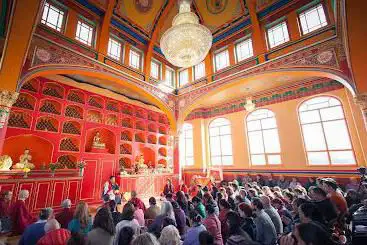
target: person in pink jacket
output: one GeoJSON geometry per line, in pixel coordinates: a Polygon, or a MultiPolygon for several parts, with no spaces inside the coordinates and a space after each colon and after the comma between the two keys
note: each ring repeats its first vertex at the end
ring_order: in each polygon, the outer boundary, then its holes
{"type": "Polygon", "coordinates": [[[206,207],[207,216],[205,220],[203,221],[203,225],[205,226],[207,230],[214,238],[214,245],[223,245],[223,242],[221,230],[221,224],[218,218],[215,214],[215,206],[208,204],[206,207]]]}

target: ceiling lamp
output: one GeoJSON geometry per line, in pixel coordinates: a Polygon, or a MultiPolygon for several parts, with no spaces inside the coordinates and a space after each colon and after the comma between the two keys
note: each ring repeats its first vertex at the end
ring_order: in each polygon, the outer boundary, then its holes
{"type": "Polygon", "coordinates": [[[252,112],[255,108],[256,106],[253,102],[251,97],[247,97],[249,98],[246,98],[246,102],[244,106],[245,110],[248,112],[252,112]]]}
{"type": "Polygon", "coordinates": [[[212,35],[209,29],[204,26],[199,24],[199,20],[197,16],[190,11],[190,0],[181,0],[179,4],[179,13],[174,18],[172,22],[172,27],[167,30],[163,35],[160,42],[160,46],[163,53],[167,60],[172,64],[178,67],[187,68],[198,64],[204,60],[210,49],[212,44],[212,35]]]}

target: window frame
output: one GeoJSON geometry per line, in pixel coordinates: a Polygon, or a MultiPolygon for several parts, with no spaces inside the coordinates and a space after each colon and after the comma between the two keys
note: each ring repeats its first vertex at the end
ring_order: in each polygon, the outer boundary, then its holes
{"type": "MultiPolygon", "coordinates": [[[[304,100],[298,105],[297,112],[298,116],[299,126],[301,133],[306,160],[307,160],[306,165],[312,167],[321,167],[330,166],[334,167],[357,166],[358,164],[352,140],[350,131],[345,114],[344,106],[341,100],[337,97],[330,95],[318,95],[304,100]],[[330,150],[326,139],[325,130],[323,123],[325,122],[340,121],[340,120],[344,121],[350,144],[350,149],[342,149],[330,150]],[[323,107],[324,108],[313,109],[314,111],[318,111],[320,117],[320,121],[302,124],[301,117],[301,113],[300,109],[303,104],[311,100],[320,97],[328,97],[337,100],[340,104],[335,106],[323,107]],[[306,141],[305,140],[303,126],[304,125],[316,124],[317,123],[321,124],[323,138],[326,146],[326,150],[319,150],[307,151],[306,141]],[[330,155],[329,151],[333,152],[334,151],[338,152],[343,151],[351,151],[353,155],[354,161],[355,163],[349,164],[351,163],[345,164],[333,164],[330,155]],[[342,119],[335,119],[324,121],[322,120],[320,110],[321,109],[336,107],[340,105],[343,115],[342,119]],[[309,158],[308,156],[308,152],[326,152],[328,159],[328,163],[322,164],[310,164],[309,158]]],[[[312,111],[311,109],[306,111],[312,111]]]]}
{"type": "Polygon", "coordinates": [[[277,48],[291,41],[291,38],[288,26],[288,22],[286,18],[287,17],[283,17],[279,19],[267,25],[266,24],[266,29],[265,33],[268,46],[268,48],[269,50],[277,48]],[[269,36],[269,30],[283,24],[285,24],[286,30],[287,30],[288,40],[284,42],[274,45],[276,46],[271,46],[271,44],[269,36]]]}
{"type": "MultiPolygon", "coordinates": [[[[302,36],[308,35],[314,32],[324,28],[328,26],[330,23],[330,21],[328,17],[326,9],[324,5],[324,4],[319,1],[315,1],[317,2],[312,2],[301,8],[297,10],[297,18],[299,23],[299,27],[301,35],[302,36]],[[324,13],[326,24],[318,28],[311,31],[309,31],[306,33],[304,32],[301,19],[301,15],[308,11],[309,11],[312,9],[318,8],[320,5],[324,13]]],[[[307,23],[307,20],[306,21],[307,23]]]]}
{"type": "Polygon", "coordinates": [[[209,144],[209,148],[210,166],[224,167],[222,166],[232,166],[234,165],[233,148],[232,129],[232,125],[231,121],[227,118],[223,117],[219,117],[210,121],[207,127],[208,132],[209,144]],[[219,164],[213,164],[212,157],[213,159],[212,151],[211,146],[212,148],[212,139],[213,137],[217,137],[219,138],[220,150],[220,155],[215,155],[215,157],[220,157],[221,159],[221,163],[219,164]],[[229,123],[226,125],[216,126],[219,127],[219,134],[215,136],[211,136],[210,134],[211,124],[217,120],[220,119],[224,119],[229,123]],[[223,155],[222,144],[222,138],[223,136],[227,136],[229,135],[230,136],[231,142],[231,155],[223,155]],[[222,134],[221,133],[220,127],[226,127],[224,126],[229,126],[230,132],[230,134],[222,134]],[[229,164],[223,164],[223,157],[228,157],[230,156],[231,158],[231,163],[229,164]]]}
{"type": "Polygon", "coordinates": [[[213,59],[214,68],[215,72],[221,71],[222,70],[226,68],[231,66],[230,61],[229,52],[228,47],[224,47],[220,49],[219,49],[214,52],[213,59]],[[227,66],[223,67],[218,69],[216,60],[217,55],[224,52],[225,52],[228,54],[226,55],[227,59],[227,66]]]}
{"type": "Polygon", "coordinates": [[[176,86],[176,71],[172,68],[166,65],[165,68],[166,69],[165,72],[165,78],[164,80],[166,85],[170,87],[175,88],[176,86]],[[166,71],[172,72],[172,76],[171,78],[172,80],[170,84],[167,83],[167,78],[166,80],[168,72],[166,71]]]}
{"type": "Polygon", "coordinates": [[[246,132],[248,149],[250,164],[252,166],[258,167],[267,166],[278,166],[278,167],[283,165],[282,156],[282,152],[278,125],[276,115],[273,111],[267,108],[259,108],[247,114],[244,121],[246,126],[246,132]],[[275,153],[270,153],[266,152],[266,147],[264,135],[264,131],[269,130],[273,130],[276,129],[277,131],[278,136],[279,152],[275,153]],[[250,140],[249,133],[254,132],[259,132],[257,131],[261,132],[261,135],[264,152],[262,153],[251,154],[251,145],[250,140]],[[272,113],[273,116],[254,120],[248,121],[248,118],[254,113],[260,110],[265,110],[272,113]],[[270,118],[274,118],[276,125],[276,127],[264,129],[262,125],[261,120],[265,119],[269,119],[270,118]],[[252,155],[264,155],[265,159],[265,164],[253,164],[252,161],[252,155]],[[249,131],[248,123],[252,121],[260,121],[260,129],[256,130],[249,131]],[[280,159],[280,163],[278,164],[270,164],[269,162],[268,155],[272,156],[279,155],[280,159]]]}
{"type": "Polygon", "coordinates": [[[67,14],[68,14],[67,9],[64,5],[56,1],[52,0],[47,0],[46,2],[45,0],[42,10],[42,14],[41,14],[39,23],[40,23],[44,26],[58,32],[63,33],[64,33],[66,24],[67,14]],[[44,10],[45,12],[45,5],[48,4],[50,9],[52,7],[57,9],[59,12],[63,12],[63,17],[60,29],[59,31],[57,28],[53,28],[53,27],[47,24],[47,18],[49,15],[49,10],[47,14],[46,20],[43,20],[44,10]],[[44,21],[45,23],[42,22],[44,21]]]}
{"type": "Polygon", "coordinates": [[[143,52],[140,50],[134,47],[131,47],[129,53],[129,67],[130,67],[137,70],[141,71],[143,68],[143,52]],[[139,54],[139,68],[136,67],[132,65],[131,58],[131,56],[132,58],[131,53],[134,52],[138,54],[139,54]]]}
{"type": "Polygon", "coordinates": [[[206,75],[206,71],[205,62],[203,61],[198,64],[192,67],[193,77],[194,77],[194,81],[204,78],[206,75]],[[203,73],[202,76],[197,77],[197,67],[200,65],[202,65],[203,69],[203,73]]]}
{"type": "Polygon", "coordinates": [[[89,47],[94,48],[96,40],[97,32],[96,24],[84,17],[85,16],[79,15],[77,23],[77,25],[75,33],[75,40],[76,40],[80,43],[89,47]],[[91,43],[90,44],[86,43],[84,43],[82,39],[77,36],[78,30],[79,22],[88,26],[89,27],[93,28],[92,29],[91,43]]]}
{"type": "MultiPolygon", "coordinates": [[[[195,165],[194,156],[194,131],[193,133],[194,128],[192,124],[190,123],[184,123],[182,127],[182,131],[180,136],[180,140],[183,140],[184,147],[181,146],[179,149],[182,150],[184,150],[184,153],[179,155],[182,157],[179,159],[184,161],[182,165],[184,167],[190,166],[194,166],[195,165]],[[188,156],[187,153],[187,141],[189,140],[191,139],[192,143],[192,156],[188,156]],[[192,158],[192,163],[191,161],[189,165],[187,162],[188,162],[187,160],[188,158],[192,158]],[[187,134],[188,131],[191,131],[191,138],[189,137],[190,135],[187,134]],[[189,126],[191,128],[186,128],[185,130],[185,125],[189,126]]],[[[182,142],[181,143],[182,145],[182,142]]]]}
{"type": "Polygon", "coordinates": [[[114,36],[115,35],[110,35],[108,43],[107,52],[107,56],[115,61],[122,62],[123,62],[123,59],[125,50],[124,46],[125,48],[124,42],[120,39],[114,36]],[[121,58],[117,59],[116,58],[111,56],[109,52],[109,44],[111,39],[116,42],[117,42],[121,45],[120,48],[120,57],[121,58]]]}
{"type": "Polygon", "coordinates": [[[178,78],[179,86],[180,87],[181,87],[185,86],[190,83],[189,72],[189,68],[187,68],[179,70],[178,75],[179,80],[178,78]],[[183,72],[186,71],[187,73],[187,82],[184,84],[180,84],[182,83],[181,78],[181,73],[183,72]]]}
{"type": "Polygon", "coordinates": [[[160,80],[161,80],[162,74],[162,63],[155,59],[152,59],[151,62],[151,67],[150,76],[155,79],[160,80]],[[155,63],[158,67],[158,77],[153,76],[152,71],[152,64],[155,63]]]}
{"type": "Polygon", "coordinates": [[[235,42],[234,48],[235,58],[235,62],[238,63],[251,58],[254,57],[253,43],[252,38],[251,36],[247,36],[245,37],[240,39],[235,42]],[[245,42],[247,41],[250,40],[251,42],[251,54],[252,52],[251,56],[245,58],[240,60],[239,59],[237,50],[238,50],[237,48],[240,44],[245,42]]]}

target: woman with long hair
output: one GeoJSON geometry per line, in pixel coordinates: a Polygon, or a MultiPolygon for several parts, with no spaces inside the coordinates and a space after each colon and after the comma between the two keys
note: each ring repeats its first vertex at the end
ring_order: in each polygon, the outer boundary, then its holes
{"type": "Polygon", "coordinates": [[[81,200],[76,207],[73,218],[68,225],[68,230],[70,230],[72,234],[73,233],[80,233],[85,236],[91,231],[92,227],[92,219],[90,215],[89,214],[88,208],[88,204],[82,201],[81,200]]]}
{"type": "Polygon", "coordinates": [[[108,208],[104,207],[100,209],[99,209],[96,214],[93,225],[93,229],[88,233],[87,237],[88,245],[100,245],[98,244],[112,245],[113,243],[113,238],[115,234],[115,228],[110,210],[108,208]]]}
{"type": "Polygon", "coordinates": [[[123,228],[126,227],[130,227],[132,228],[135,235],[138,235],[140,232],[140,226],[138,222],[134,219],[134,215],[135,209],[133,204],[129,202],[128,202],[124,205],[122,215],[122,219],[116,226],[116,234],[114,240],[114,245],[118,245],[119,244],[120,234],[121,233],[123,228]]]}
{"type": "Polygon", "coordinates": [[[184,211],[187,216],[188,213],[188,201],[186,197],[184,192],[182,191],[178,191],[176,194],[176,200],[179,205],[183,211],[184,211]]]}

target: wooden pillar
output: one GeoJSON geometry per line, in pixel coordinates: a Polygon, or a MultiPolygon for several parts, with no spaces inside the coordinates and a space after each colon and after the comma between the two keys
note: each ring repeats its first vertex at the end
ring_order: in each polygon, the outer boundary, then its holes
{"type": "Polygon", "coordinates": [[[288,26],[290,38],[292,41],[300,39],[301,35],[300,36],[300,31],[298,25],[298,15],[296,11],[293,11],[289,13],[288,16],[287,21],[288,19],[288,26]]]}
{"type": "Polygon", "coordinates": [[[101,30],[99,36],[99,40],[97,48],[97,51],[103,55],[99,55],[98,59],[101,61],[103,61],[104,56],[107,56],[108,46],[109,39],[110,35],[110,33],[109,29],[115,1],[113,1],[109,0],[108,3],[107,9],[103,19],[102,24],[101,30]]]}
{"type": "Polygon", "coordinates": [[[65,32],[65,36],[69,37],[71,39],[75,39],[76,32],[78,19],[77,12],[74,10],[70,8],[69,10],[68,8],[68,14],[66,26],[65,32]]]}
{"type": "Polygon", "coordinates": [[[206,76],[208,80],[208,82],[212,82],[212,74],[214,73],[212,61],[212,53],[210,50],[204,61],[205,65],[205,68],[206,76]]]}
{"type": "Polygon", "coordinates": [[[260,63],[264,62],[265,60],[266,45],[265,44],[265,37],[261,29],[260,22],[259,22],[256,10],[256,0],[246,0],[246,4],[248,8],[252,25],[252,40],[254,52],[255,56],[258,56],[259,62],[260,63]]]}
{"type": "Polygon", "coordinates": [[[228,50],[229,58],[230,66],[234,65],[236,63],[235,58],[235,52],[234,54],[235,46],[233,42],[228,45],[228,50]]]}
{"type": "Polygon", "coordinates": [[[129,61],[130,53],[131,46],[130,44],[126,42],[124,48],[124,54],[123,61],[124,61],[123,63],[128,66],[129,65],[129,61]]]}

